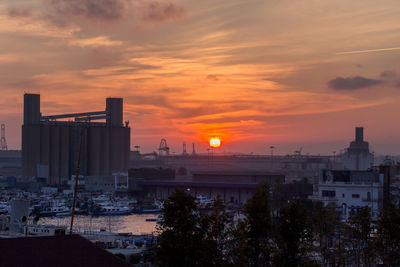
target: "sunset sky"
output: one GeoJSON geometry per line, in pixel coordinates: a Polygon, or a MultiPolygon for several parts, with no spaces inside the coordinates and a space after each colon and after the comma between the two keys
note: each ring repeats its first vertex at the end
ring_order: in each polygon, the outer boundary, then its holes
{"type": "Polygon", "coordinates": [[[42,113],[46,115],[100,110],[105,108],[105,97],[124,97],[124,119],[130,121],[132,145],[140,145],[143,152],[156,150],[162,137],[166,138],[173,152],[182,153],[182,142],[186,142],[189,149],[194,141],[198,152],[205,152],[209,137],[220,136],[222,144],[219,151],[269,154],[269,147],[274,145],[276,154],[286,154],[303,147],[303,153],[330,154],[345,148],[354,137],[354,126],[365,126],[365,138],[370,142],[372,150],[380,154],[397,154],[400,150],[400,4],[398,0],[242,0],[186,0],[156,1],[134,0],[2,0],[0,4],[0,122],[6,124],[8,146],[12,149],[20,148],[23,93],[41,93],[42,113]]]}

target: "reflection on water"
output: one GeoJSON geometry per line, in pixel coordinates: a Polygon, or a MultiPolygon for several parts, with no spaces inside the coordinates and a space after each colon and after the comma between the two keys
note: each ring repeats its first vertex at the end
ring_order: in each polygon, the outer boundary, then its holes
{"type": "MultiPolygon", "coordinates": [[[[152,221],[146,221],[147,218],[157,218],[158,215],[152,214],[132,214],[127,216],[107,216],[95,217],[84,215],[78,215],[74,216],[74,230],[82,231],[85,230],[98,231],[102,229],[113,232],[126,233],[130,232],[135,235],[144,234],[153,234],[156,230],[156,222],[152,221]]],[[[46,218],[40,218],[38,224],[50,224],[60,226],[66,226],[69,231],[71,216],[59,218],[58,217],[46,218]]]]}

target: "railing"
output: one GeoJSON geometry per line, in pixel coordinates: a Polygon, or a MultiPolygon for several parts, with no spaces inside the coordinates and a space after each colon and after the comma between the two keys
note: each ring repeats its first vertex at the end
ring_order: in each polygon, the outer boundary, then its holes
{"type": "Polygon", "coordinates": [[[380,200],[377,198],[362,198],[362,201],[365,202],[377,202],[380,200]]]}

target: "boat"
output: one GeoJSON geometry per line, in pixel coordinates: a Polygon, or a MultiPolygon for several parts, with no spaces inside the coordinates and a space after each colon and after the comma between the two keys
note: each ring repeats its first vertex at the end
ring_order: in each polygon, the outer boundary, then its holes
{"type": "Polygon", "coordinates": [[[11,210],[11,208],[9,204],[7,203],[0,203],[0,214],[9,214],[11,210]]]}
{"type": "Polygon", "coordinates": [[[93,197],[92,199],[95,204],[98,204],[112,200],[111,199],[111,195],[109,194],[103,194],[96,197],[93,197]]]}
{"type": "Polygon", "coordinates": [[[207,198],[201,195],[197,195],[199,196],[196,196],[196,201],[200,209],[209,209],[212,205],[214,201],[212,200],[214,199],[207,198]]]}
{"type": "Polygon", "coordinates": [[[47,217],[62,216],[66,216],[71,215],[71,209],[67,207],[63,206],[52,206],[48,207],[45,207],[40,210],[39,215],[41,217],[47,217]]]}
{"type": "Polygon", "coordinates": [[[162,203],[156,202],[152,204],[143,204],[134,209],[133,210],[132,212],[136,214],[150,214],[159,213],[162,211],[163,207],[162,203]]]}
{"type": "Polygon", "coordinates": [[[115,216],[128,215],[132,213],[132,209],[128,207],[123,206],[107,205],[97,205],[93,207],[91,214],[94,216],[115,216]]]}

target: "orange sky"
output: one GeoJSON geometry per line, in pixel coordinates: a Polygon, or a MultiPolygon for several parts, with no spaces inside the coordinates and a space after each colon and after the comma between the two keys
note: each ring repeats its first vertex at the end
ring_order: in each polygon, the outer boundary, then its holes
{"type": "Polygon", "coordinates": [[[271,145],[275,146],[275,154],[286,154],[303,147],[303,152],[326,154],[341,150],[352,140],[355,126],[364,126],[366,138],[377,153],[399,154],[400,146],[400,124],[396,122],[400,109],[400,6],[397,0],[328,0],[210,1],[80,0],[54,0],[18,1],[6,0],[0,2],[0,122],[6,124],[8,148],[20,148],[20,132],[22,120],[22,100],[24,92],[41,93],[43,115],[98,110],[104,107],[106,97],[124,97],[125,119],[132,123],[132,145],[140,145],[143,152],[156,150],[162,137],[166,138],[173,151],[181,154],[183,142],[196,144],[199,152],[205,152],[209,137],[219,135],[222,141],[220,151],[268,153],[271,145]]]}

